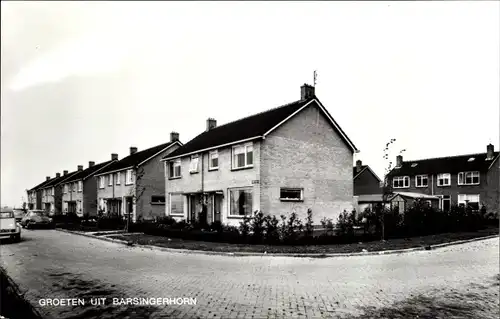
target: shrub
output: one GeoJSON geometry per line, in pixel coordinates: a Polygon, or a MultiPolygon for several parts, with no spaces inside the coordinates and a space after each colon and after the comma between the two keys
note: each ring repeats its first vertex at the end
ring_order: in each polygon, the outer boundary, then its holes
{"type": "Polygon", "coordinates": [[[252,235],[252,242],[256,243],[260,243],[264,241],[265,225],[265,218],[263,213],[259,211],[256,211],[254,215],[251,219],[249,223],[250,225],[249,230],[251,231],[252,235]]]}
{"type": "Polygon", "coordinates": [[[274,215],[269,217],[269,215],[265,217],[265,238],[266,242],[271,243],[278,243],[280,240],[279,224],[279,220],[274,215]]]}
{"type": "Polygon", "coordinates": [[[242,223],[241,221],[240,223],[239,230],[240,234],[244,237],[248,237],[248,236],[250,232],[250,222],[252,218],[253,217],[245,216],[244,215],[242,223]]]}
{"type": "Polygon", "coordinates": [[[101,230],[114,230],[123,229],[125,226],[125,222],[121,216],[117,215],[106,215],[99,218],[98,217],[97,224],[97,228],[101,230]]]}
{"type": "Polygon", "coordinates": [[[334,226],[333,221],[331,218],[327,218],[325,217],[320,221],[322,225],[326,232],[326,234],[324,235],[331,236],[333,235],[334,226]]]}
{"type": "Polygon", "coordinates": [[[223,230],[223,224],[219,221],[216,221],[212,222],[209,228],[212,231],[222,232],[223,230]]]}
{"type": "Polygon", "coordinates": [[[354,228],[355,213],[351,212],[352,213],[347,213],[346,209],[339,215],[337,223],[337,231],[339,236],[348,237],[350,237],[354,235],[354,228]]]}
{"type": "Polygon", "coordinates": [[[307,215],[305,225],[305,235],[308,239],[309,238],[313,237],[314,226],[313,225],[312,210],[309,208],[307,211],[307,215]]]}
{"type": "Polygon", "coordinates": [[[154,222],[157,224],[169,225],[170,226],[176,224],[177,221],[172,217],[170,216],[162,216],[164,217],[160,217],[156,218],[154,222]]]}
{"type": "Polygon", "coordinates": [[[283,244],[284,243],[291,243],[297,240],[299,235],[302,230],[303,226],[301,220],[300,220],[295,212],[292,212],[289,216],[288,221],[286,221],[286,217],[282,215],[281,217],[284,224],[282,228],[282,232],[281,236],[283,244]]]}

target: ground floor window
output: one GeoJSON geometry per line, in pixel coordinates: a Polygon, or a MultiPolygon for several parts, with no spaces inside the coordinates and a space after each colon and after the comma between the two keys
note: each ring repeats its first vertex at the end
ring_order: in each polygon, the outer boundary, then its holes
{"type": "Polygon", "coordinates": [[[303,200],[303,189],[299,188],[280,188],[280,200],[283,201],[299,201],[303,200]]]}
{"type": "Polygon", "coordinates": [[[403,200],[395,200],[397,201],[393,201],[392,204],[393,209],[397,209],[400,214],[404,214],[405,210],[405,201],[403,200]]]}
{"type": "Polygon", "coordinates": [[[107,213],[110,214],[117,215],[121,215],[121,200],[119,199],[108,199],[106,204],[107,206],[107,213]]]}
{"type": "Polygon", "coordinates": [[[480,196],[477,194],[459,194],[458,197],[458,204],[463,206],[472,208],[474,210],[479,210],[479,206],[480,196]]]}
{"type": "Polygon", "coordinates": [[[241,188],[239,189],[230,189],[229,192],[230,209],[229,214],[231,216],[240,216],[251,215],[253,207],[253,192],[252,188],[241,188]]]}
{"type": "Polygon", "coordinates": [[[151,197],[151,204],[165,204],[165,196],[154,195],[152,196],[151,197]]]}
{"type": "Polygon", "coordinates": [[[170,215],[177,215],[184,216],[184,196],[181,194],[170,194],[170,215]]]}

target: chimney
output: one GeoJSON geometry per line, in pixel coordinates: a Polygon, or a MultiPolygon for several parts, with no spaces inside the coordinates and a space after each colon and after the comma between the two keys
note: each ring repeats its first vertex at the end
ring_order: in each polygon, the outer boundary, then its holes
{"type": "Polygon", "coordinates": [[[217,124],[216,120],[212,118],[208,118],[206,122],[206,131],[208,131],[214,129],[217,125],[217,124]]]}
{"type": "Polygon", "coordinates": [[[93,167],[95,164],[95,162],[93,161],[89,161],[89,167],[93,167]]]}
{"type": "Polygon", "coordinates": [[[83,165],[78,165],[77,167],[78,171],[83,171],[83,165]]]}
{"type": "Polygon", "coordinates": [[[59,178],[61,176],[60,173],[56,173],[56,178],[59,178]]]}
{"type": "Polygon", "coordinates": [[[50,180],[51,179],[50,176],[46,176],[46,181],[50,180]]]}
{"type": "Polygon", "coordinates": [[[130,147],[130,155],[131,155],[137,152],[138,148],[137,150],[137,147],[130,147]]]}
{"type": "Polygon", "coordinates": [[[68,170],[64,170],[63,173],[63,175],[67,175],[68,174],[68,170]]]}
{"type": "Polygon", "coordinates": [[[175,132],[171,132],[170,135],[170,140],[171,142],[178,141],[179,141],[179,133],[175,132]]]}
{"type": "Polygon", "coordinates": [[[303,84],[305,85],[301,86],[301,100],[306,100],[315,97],[315,88],[312,86],[307,84],[303,84]]]}
{"type": "Polygon", "coordinates": [[[491,143],[487,145],[487,155],[486,160],[492,160],[494,156],[494,147],[491,143]]]}
{"type": "Polygon", "coordinates": [[[111,160],[118,160],[118,154],[114,153],[112,153],[111,156],[111,160]]]}
{"type": "Polygon", "coordinates": [[[356,163],[356,172],[360,172],[362,168],[362,162],[361,160],[357,160],[356,163]]]}
{"type": "Polygon", "coordinates": [[[402,155],[398,155],[396,158],[396,167],[401,167],[403,162],[403,158],[402,155]]]}

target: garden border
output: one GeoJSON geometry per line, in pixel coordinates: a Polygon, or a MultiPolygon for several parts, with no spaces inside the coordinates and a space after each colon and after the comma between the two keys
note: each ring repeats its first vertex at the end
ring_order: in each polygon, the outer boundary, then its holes
{"type": "Polygon", "coordinates": [[[463,244],[476,241],[495,238],[500,236],[500,234],[495,235],[491,235],[464,240],[455,241],[433,245],[401,249],[394,250],[348,253],[267,253],[245,252],[221,252],[197,250],[181,249],[162,247],[151,245],[130,244],[128,241],[115,239],[78,232],[57,228],[56,230],[68,233],[102,240],[110,242],[122,244],[136,248],[148,249],[152,250],[176,253],[191,254],[215,255],[249,257],[253,256],[262,257],[268,256],[271,257],[287,257],[310,258],[323,258],[338,257],[361,256],[380,255],[399,254],[417,251],[431,250],[448,246],[463,244]]]}

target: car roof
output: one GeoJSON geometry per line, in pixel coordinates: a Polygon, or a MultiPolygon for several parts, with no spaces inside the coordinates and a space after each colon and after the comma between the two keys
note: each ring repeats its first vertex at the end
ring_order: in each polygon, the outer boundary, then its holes
{"type": "Polygon", "coordinates": [[[13,209],[9,207],[4,207],[0,209],[0,212],[13,212],[13,209]]]}

